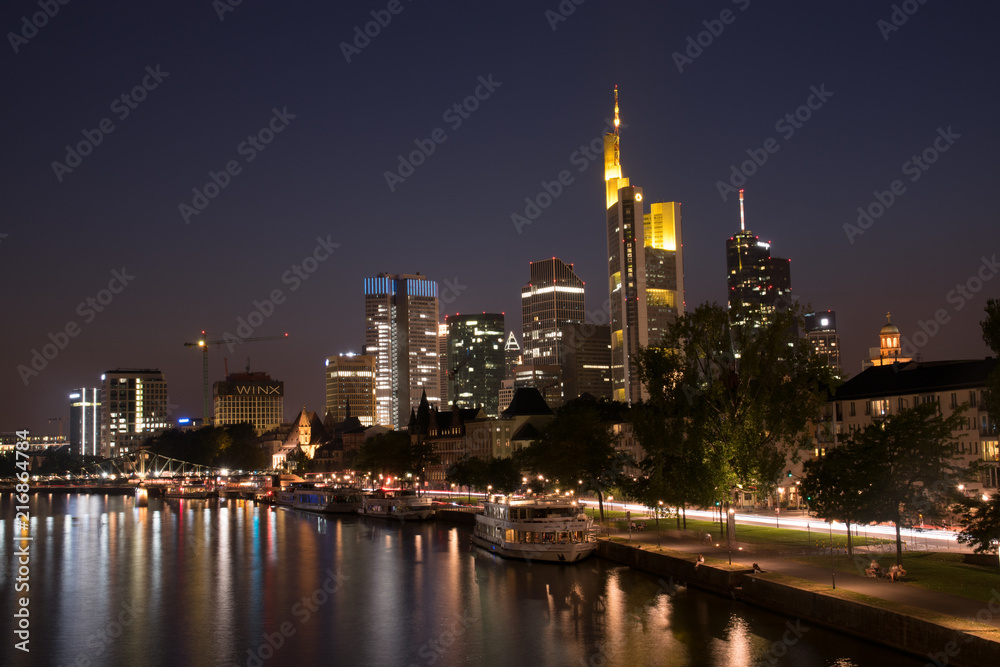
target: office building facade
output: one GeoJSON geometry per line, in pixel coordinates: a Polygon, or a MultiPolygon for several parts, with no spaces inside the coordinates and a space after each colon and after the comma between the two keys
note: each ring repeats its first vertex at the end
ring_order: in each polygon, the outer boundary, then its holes
{"type": "Polygon", "coordinates": [[[613,394],[611,372],[611,330],[609,326],[599,326],[591,324],[565,325],[561,331],[562,344],[561,377],[563,401],[567,402],[586,394],[599,398],[611,399],[613,394]]]}
{"type": "Polygon", "coordinates": [[[362,426],[367,427],[373,426],[376,422],[376,360],[374,356],[348,353],[325,358],[326,382],[326,415],[336,423],[344,422],[348,416],[356,417],[362,426]]]}
{"type": "Polygon", "coordinates": [[[259,372],[229,374],[224,381],[215,382],[213,386],[214,426],[218,427],[246,423],[253,425],[256,433],[260,435],[281,425],[283,421],[283,406],[284,382],[273,380],[267,373],[259,372]]]}
{"type": "Polygon", "coordinates": [[[545,260],[530,263],[530,281],[521,289],[522,321],[522,364],[527,365],[550,365],[559,363],[560,353],[559,329],[565,325],[583,323],[585,316],[585,283],[573,272],[573,265],[556,258],[545,260]]]}
{"type": "Polygon", "coordinates": [[[831,310],[826,311],[809,313],[804,316],[805,334],[815,354],[824,360],[838,375],[842,375],[839,337],[836,324],[836,313],[831,310]]]}
{"type": "Polygon", "coordinates": [[[102,374],[101,405],[101,455],[110,458],[121,456],[138,450],[148,438],[157,435],[170,427],[168,415],[167,382],[159,369],[114,369],[102,374]]]}
{"type": "Polygon", "coordinates": [[[376,423],[398,429],[406,427],[411,409],[417,406],[424,391],[430,404],[438,405],[440,401],[440,362],[438,320],[438,284],[422,275],[384,274],[364,280],[366,330],[365,335],[365,351],[376,358],[376,423]]]}
{"type": "Polygon", "coordinates": [[[101,455],[100,426],[101,421],[100,412],[100,390],[96,388],[79,388],[69,394],[70,404],[70,443],[72,452],[79,455],[97,456],[101,455]]]}
{"type": "Polygon", "coordinates": [[[488,417],[497,417],[499,413],[499,393],[505,373],[504,334],[504,313],[482,313],[480,314],[446,316],[448,346],[447,367],[443,369],[448,378],[450,405],[460,408],[482,408],[488,417]]]}

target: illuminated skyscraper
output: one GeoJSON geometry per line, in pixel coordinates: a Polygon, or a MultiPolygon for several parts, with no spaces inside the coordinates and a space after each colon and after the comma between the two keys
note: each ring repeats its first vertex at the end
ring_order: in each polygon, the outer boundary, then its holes
{"type": "Polygon", "coordinates": [[[102,374],[101,415],[101,456],[113,458],[135,451],[141,447],[145,440],[160,433],[169,427],[167,411],[167,386],[163,374],[157,369],[114,369],[102,374]]]}
{"type": "Polygon", "coordinates": [[[446,316],[448,348],[447,369],[450,399],[449,404],[463,408],[483,408],[487,416],[495,418],[499,415],[499,394],[505,371],[504,342],[504,313],[446,316]]]}
{"type": "Polygon", "coordinates": [[[768,317],[770,313],[788,308],[791,304],[790,261],[770,255],[770,243],[762,241],[745,227],[743,203],[743,190],[740,190],[741,231],[726,241],[726,252],[729,307],[734,324],[740,325],[744,324],[757,325],[768,317]]]}
{"type": "Polygon", "coordinates": [[[523,365],[547,365],[558,364],[560,359],[560,327],[570,324],[582,324],[585,316],[585,295],[584,282],[573,272],[573,265],[554,258],[530,263],[530,281],[521,288],[522,306],[523,365]]]}
{"type": "MultiPolygon", "coordinates": [[[[506,340],[504,348],[505,354],[505,380],[512,380],[514,375],[514,368],[522,364],[523,360],[521,352],[521,348],[513,331],[510,331],[506,340]]],[[[502,405],[501,410],[504,409],[502,405]]]]}
{"type": "Polygon", "coordinates": [[[366,327],[365,338],[365,352],[376,357],[376,411],[378,423],[398,430],[408,424],[410,410],[419,404],[422,392],[426,392],[428,402],[437,406],[440,401],[440,365],[438,331],[438,287],[436,282],[421,275],[393,275],[384,273],[364,281],[366,327]]]}
{"type": "Polygon", "coordinates": [[[99,390],[95,388],[82,388],[73,391],[69,396],[71,401],[70,414],[70,443],[72,452],[79,455],[100,456],[100,397],[99,390]]]}
{"type": "Polygon", "coordinates": [[[809,313],[804,316],[805,333],[815,353],[827,363],[838,375],[842,374],[840,359],[840,344],[836,326],[836,314],[833,310],[809,313]]]}
{"type": "Polygon", "coordinates": [[[643,190],[623,178],[620,156],[618,91],[615,87],[614,131],[606,134],[604,138],[612,362],[611,366],[613,399],[631,404],[640,401],[646,394],[636,374],[634,358],[640,346],[658,345],[667,328],[684,309],[680,203],[651,203],[649,214],[644,213],[643,190]]]}
{"type": "Polygon", "coordinates": [[[326,368],[326,411],[336,423],[345,421],[350,409],[350,416],[357,418],[362,426],[369,427],[376,423],[376,360],[374,356],[347,353],[329,357],[325,360],[326,368]]]}

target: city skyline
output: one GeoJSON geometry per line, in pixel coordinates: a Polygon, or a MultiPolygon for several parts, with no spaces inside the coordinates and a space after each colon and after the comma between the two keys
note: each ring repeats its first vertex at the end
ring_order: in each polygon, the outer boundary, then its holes
{"type": "MultiPolygon", "coordinates": [[[[575,266],[588,289],[586,313],[598,321],[607,297],[606,221],[599,214],[600,152],[615,84],[622,98],[622,161],[641,182],[649,201],[676,201],[684,206],[684,286],[688,311],[704,301],[726,302],[724,242],[740,224],[736,190],[746,188],[748,227],[794,263],[794,298],[818,310],[836,310],[844,371],[856,375],[888,312],[923,359],[976,359],[987,355],[978,326],[987,297],[997,295],[999,237],[990,199],[999,129],[991,118],[998,94],[983,82],[998,49],[987,31],[999,9],[927,4],[895,26],[892,4],[850,3],[831,13],[800,6],[773,7],[743,1],[710,8],[696,2],[672,7],[577,5],[571,15],[525,2],[489,8],[450,3],[427,8],[407,3],[365,41],[355,37],[385,7],[282,7],[241,5],[221,16],[211,7],[105,9],[69,4],[30,36],[8,41],[7,90],[31,91],[5,109],[11,132],[4,174],[8,204],[0,232],[0,262],[10,291],[0,372],[9,398],[0,412],[0,431],[53,432],[74,388],[95,386],[106,368],[159,368],[167,379],[171,416],[202,416],[201,355],[182,346],[202,330],[246,338],[289,333],[293,344],[212,349],[210,381],[222,381],[224,358],[241,367],[244,357],[286,382],[286,409],[323,409],[325,357],[364,350],[362,279],[382,272],[423,274],[440,285],[440,313],[517,312],[527,262],[554,255],[575,266]],[[51,354],[32,365],[33,352],[49,345],[51,354]]],[[[0,9],[0,26],[18,36],[38,4],[18,1],[0,9]]]]}

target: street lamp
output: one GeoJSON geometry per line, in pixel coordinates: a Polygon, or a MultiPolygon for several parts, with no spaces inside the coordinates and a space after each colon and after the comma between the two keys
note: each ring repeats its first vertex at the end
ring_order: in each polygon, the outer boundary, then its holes
{"type": "Polygon", "coordinates": [[[731,558],[732,552],[732,543],[733,533],[735,533],[735,511],[731,507],[728,511],[727,533],[729,557],[729,564],[732,564],[731,558]]]}

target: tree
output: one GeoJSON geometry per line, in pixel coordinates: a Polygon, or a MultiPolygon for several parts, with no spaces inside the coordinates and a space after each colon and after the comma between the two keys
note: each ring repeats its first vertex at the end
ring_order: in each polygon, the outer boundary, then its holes
{"type": "Polygon", "coordinates": [[[973,547],[976,553],[986,553],[995,551],[999,548],[1000,536],[1000,495],[994,494],[990,500],[972,499],[963,499],[955,506],[955,511],[962,512],[963,516],[962,520],[963,528],[957,537],[958,541],[973,547]]]}
{"type": "Polygon", "coordinates": [[[614,406],[606,406],[589,396],[574,399],[558,410],[556,416],[543,428],[541,437],[521,452],[520,457],[525,468],[559,483],[563,489],[575,489],[581,492],[592,491],[597,495],[601,519],[603,521],[603,498],[606,491],[619,482],[628,459],[615,450],[617,436],[611,433],[608,423],[602,420],[602,414],[609,414],[614,406]]]}
{"type": "Polygon", "coordinates": [[[398,431],[391,431],[374,436],[363,443],[354,463],[356,470],[367,472],[375,479],[380,475],[404,478],[408,472],[412,476],[422,477],[427,466],[439,462],[439,458],[434,451],[433,446],[422,439],[412,442],[409,433],[398,431]]]}
{"type": "Polygon", "coordinates": [[[953,497],[953,490],[966,471],[953,465],[952,453],[955,440],[954,431],[963,423],[964,410],[957,410],[948,419],[942,418],[937,402],[927,402],[904,410],[872,423],[848,436],[844,446],[858,474],[871,475],[871,490],[865,494],[875,521],[893,521],[896,527],[897,564],[902,564],[901,527],[914,525],[921,514],[924,519],[942,518],[953,497]]]}
{"type": "Polygon", "coordinates": [[[641,349],[636,359],[640,378],[649,393],[649,402],[661,410],[666,424],[674,420],[667,438],[654,438],[645,432],[644,448],[660,455],[664,473],[672,467],[671,458],[693,466],[701,486],[709,485],[705,493],[728,503],[731,491],[738,486],[766,491],[774,488],[789,456],[793,458],[809,439],[807,424],[819,415],[836,378],[831,370],[813,351],[807,341],[793,334],[801,322],[801,309],[797,306],[772,313],[756,326],[731,324],[741,318],[716,304],[705,304],[678,319],[667,331],[659,347],[641,349]]]}
{"type": "Polygon", "coordinates": [[[686,428],[685,417],[680,411],[683,406],[681,401],[661,401],[656,404],[649,402],[640,403],[631,410],[630,419],[636,439],[644,448],[647,456],[638,464],[644,474],[632,485],[632,492],[645,506],[658,510],[664,502],[669,507],[679,508],[676,517],[679,529],[683,518],[686,529],[686,509],[689,505],[698,506],[711,505],[716,499],[714,491],[719,484],[711,479],[711,469],[704,457],[704,451],[696,433],[686,428]]]}
{"type": "Polygon", "coordinates": [[[215,466],[232,470],[262,470],[270,467],[269,457],[259,444],[255,431],[252,425],[248,423],[241,423],[225,427],[228,438],[220,443],[219,453],[215,460],[215,466]]]}
{"type": "Polygon", "coordinates": [[[830,449],[823,457],[807,461],[804,465],[805,476],[802,480],[801,491],[807,498],[809,507],[822,519],[847,523],[848,528],[848,553],[853,555],[851,524],[870,524],[879,519],[879,500],[874,496],[879,482],[879,472],[881,452],[866,445],[857,447],[843,446],[830,449]]]}

